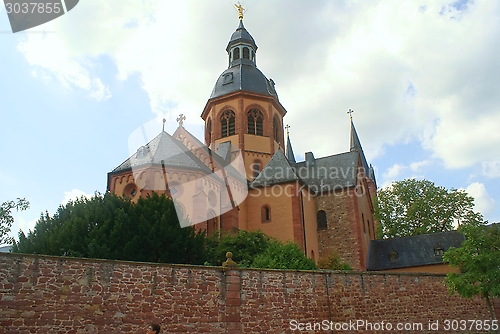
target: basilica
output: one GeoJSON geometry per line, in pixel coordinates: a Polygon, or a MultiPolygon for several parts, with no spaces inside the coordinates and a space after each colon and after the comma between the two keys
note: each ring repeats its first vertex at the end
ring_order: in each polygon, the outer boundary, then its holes
{"type": "Polygon", "coordinates": [[[182,114],[178,119],[179,125],[173,135],[163,131],[108,174],[108,191],[133,198],[145,197],[152,192],[163,193],[174,199],[180,222],[211,233],[218,231],[259,230],[278,239],[297,243],[307,256],[316,261],[335,252],[355,270],[366,270],[371,240],[375,239],[376,224],[373,215],[373,198],[376,194],[376,182],[373,168],[367,161],[351,117],[350,147],[346,147],[346,151],[323,157],[315,157],[312,151],[305,153],[304,161],[296,161],[284,121],[287,111],[280,102],[273,80],[266,77],[256,65],[257,43],[243,25],[243,15],[239,16],[239,24],[227,44],[228,68],[222,71],[201,114],[205,124],[203,141],[195,137],[184,127],[182,114]]]}

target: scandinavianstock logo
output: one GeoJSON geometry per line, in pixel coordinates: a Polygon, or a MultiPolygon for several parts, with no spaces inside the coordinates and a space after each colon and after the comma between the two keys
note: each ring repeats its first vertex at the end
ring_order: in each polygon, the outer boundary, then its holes
{"type": "Polygon", "coordinates": [[[40,25],[55,19],[65,14],[74,8],[78,4],[79,0],[3,0],[13,33],[26,30],[40,25]]]}
{"type": "Polygon", "coordinates": [[[151,121],[133,131],[128,139],[129,159],[123,164],[124,170],[131,170],[133,178],[121,184],[124,194],[133,198],[146,196],[152,192],[164,193],[172,198],[181,227],[202,223],[215,223],[217,217],[231,210],[236,209],[244,201],[248,194],[248,184],[245,175],[245,167],[241,151],[233,147],[227,142],[219,145],[215,151],[210,149],[194,138],[184,129],[181,121],[173,136],[164,131],[158,134],[158,122],[151,121]]]}

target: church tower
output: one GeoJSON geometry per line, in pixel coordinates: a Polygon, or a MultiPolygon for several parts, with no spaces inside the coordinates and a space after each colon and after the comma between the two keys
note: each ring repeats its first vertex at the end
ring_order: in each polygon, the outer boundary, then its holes
{"type": "Polygon", "coordinates": [[[201,117],[205,122],[205,144],[218,153],[221,144],[227,142],[231,143],[231,154],[236,154],[241,151],[244,161],[247,180],[253,180],[268,162],[276,151],[284,147],[283,118],[287,111],[280,103],[275,89],[273,80],[268,78],[257,68],[256,61],[257,46],[253,38],[243,25],[243,8],[237,6],[239,13],[239,25],[231,37],[226,49],[228,57],[228,67],[219,77],[202,113],[201,117]]]}

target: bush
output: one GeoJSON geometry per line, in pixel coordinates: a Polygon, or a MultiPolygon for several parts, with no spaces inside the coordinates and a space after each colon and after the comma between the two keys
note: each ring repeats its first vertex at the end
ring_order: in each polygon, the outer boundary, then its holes
{"type": "Polygon", "coordinates": [[[332,252],[328,257],[321,258],[318,262],[318,268],[322,269],[337,270],[352,270],[352,269],[348,263],[342,261],[342,258],[336,252],[332,252]]]}

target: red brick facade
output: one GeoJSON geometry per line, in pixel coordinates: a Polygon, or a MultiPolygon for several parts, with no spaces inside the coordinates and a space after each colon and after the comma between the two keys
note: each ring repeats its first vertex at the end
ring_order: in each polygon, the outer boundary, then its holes
{"type": "MultiPolygon", "coordinates": [[[[12,254],[1,254],[0,259],[0,333],[143,333],[147,324],[153,321],[161,323],[164,333],[292,333],[291,324],[313,324],[325,321],[332,324],[343,324],[360,320],[374,324],[421,323],[425,333],[430,321],[439,321],[440,329],[432,333],[443,333],[443,320],[448,319],[489,319],[486,303],[479,299],[466,299],[449,295],[443,283],[443,275],[351,272],[309,272],[241,269],[225,270],[221,268],[156,264],[12,254]]],[[[331,331],[312,330],[307,333],[327,333],[331,331]]],[[[348,330],[342,332],[351,333],[356,331],[348,330]]]]}

